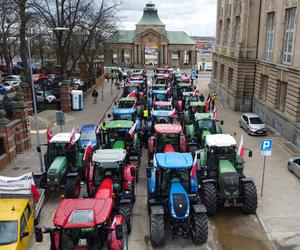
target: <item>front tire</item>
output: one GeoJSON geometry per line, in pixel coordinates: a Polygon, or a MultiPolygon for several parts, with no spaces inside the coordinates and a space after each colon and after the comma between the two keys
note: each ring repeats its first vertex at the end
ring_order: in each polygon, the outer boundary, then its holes
{"type": "Polygon", "coordinates": [[[81,189],[80,182],[80,177],[78,176],[76,177],[67,177],[66,183],[65,186],[65,197],[68,198],[78,198],[80,194],[80,187],[81,189]]]}
{"type": "Polygon", "coordinates": [[[126,205],[122,205],[119,207],[119,211],[120,215],[122,215],[124,217],[124,221],[125,221],[128,233],[129,234],[131,233],[132,225],[131,225],[132,223],[131,218],[132,206],[127,204],[126,205]]]}
{"type": "Polygon", "coordinates": [[[207,217],[205,213],[200,213],[198,214],[193,214],[192,223],[191,236],[192,234],[192,240],[195,245],[203,244],[207,242],[208,236],[208,226],[207,217]]]}
{"type": "Polygon", "coordinates": [[[214,183],[204,183],[202,186],[203,190],[202,191],[202,196],[203,202],[207,209],[207,214],[210,215],[215,215],[217,210],[217,192],[216,187],[214,183]]]}
{"type": "Polygon", "coordinates": [[[152,246],[156,247],[164,245],[165,238],[164,219],[163,215],[155,215],[151,214],[150,217],[150,238],[152,246]]]}
{"type": "Polygon", "coordinates": [[[242,208],[243,212],[247,214],[254,214],[256,213],[257,205],[257,192],[255,184],[251,181],[252,182],[247,182],[243,183],[244,200],[244,204],[242,208]]]}

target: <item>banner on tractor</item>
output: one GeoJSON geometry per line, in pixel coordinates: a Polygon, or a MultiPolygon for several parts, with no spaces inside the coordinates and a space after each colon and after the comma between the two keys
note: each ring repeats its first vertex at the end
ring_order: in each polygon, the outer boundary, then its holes
{"type": "Polygon", "coordinates": [[[10,177],[0,176],[0,194],[31,194],[32,192],[31,187],[32,189],[32,182],[33,178],[32,173],[27,173],[23,175],[18,177],[10,177]]]}

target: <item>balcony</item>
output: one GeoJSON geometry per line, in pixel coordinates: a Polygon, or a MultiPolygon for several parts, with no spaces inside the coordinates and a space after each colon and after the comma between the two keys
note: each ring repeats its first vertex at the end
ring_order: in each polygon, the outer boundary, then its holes
{"type": "Polygon", "coordinates": [[[232,4],[227,4],[226,7],[226,18],[231,18],[231,16],[232,4]]]}

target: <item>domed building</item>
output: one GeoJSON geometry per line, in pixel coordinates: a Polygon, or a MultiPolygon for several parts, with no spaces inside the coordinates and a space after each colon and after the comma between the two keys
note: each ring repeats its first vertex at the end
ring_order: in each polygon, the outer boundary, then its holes
{"type": "Polygon", "coordinates": [[[136,30],[118,30],[109,41],[106,48],[106,61],[111,65],[116,65],[126,67],[131,67],[140,68],[146,66],[154,67],[171,66],[177,66],[189,68],[196,64],[197,55],[195,42],[183,31],[167,31],[165,26],[159,18],[157,9],[154,3],[149,2],[145,6],[142,17],[136,25],[136,30]]]}

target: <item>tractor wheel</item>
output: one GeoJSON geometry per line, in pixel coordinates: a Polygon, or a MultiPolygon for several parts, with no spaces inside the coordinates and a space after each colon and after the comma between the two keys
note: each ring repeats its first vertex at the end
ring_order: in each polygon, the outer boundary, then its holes
{"type": "Polygon", "coordinates": [[[124,205],[122,205],[119,207],[119,211],[120,215],[122,215],[124,217],[124,221],[125,221],[128,233],[129,234],[131,233],[131,229],[132,227],[131,222],[132,224],[131,218],[132,206],[128,204],[124,205]]]}
{"type": "Polygon", "coordinates": [[[243,212],[247,214],[255,214],[257,207],[257,192],[255,184],[251,181],[252,182],[247,182],[243,183],[244,200],[244,204],[242,208],[243,212]]]}
{"type": "Polygon", "coordinates": [[[189,152],[194,153],[198,150],[198,147],[195,145],[190,146],[188,148],[189,152]]]}
{"type": "Polygon", "coordinates": [[[207,217],[205,213],[197,213],[199,214],[194,213],[192,219],[192,226],[191,231],[192,239],[193,243],[197,245],[206,243],[208,238],[208,226],[207,217]]]}
{"type": "Polygon", "coordinates": [[[165,238],[164,219],[163,215],[155,215],[151,214],[150,217],[150,238],[152,246],[156,247],[161,246],[164,244],[165,238]]]}
{"type": "Polygon", "coordinates": [[[67,178],[65,185],[65,198],[78,198],[80,194],[80,188],[81,188],[80,184],[80,180],[79,176],[75,177],[71,177],[67,178]]]}
{"type": "Polygon", "coordinates": [[[207,214],[209,215],[213,215],[216,213],[217,207],[217,193],[215,185],[212,183],[206,183],[201,187],[203,188],[202,193],[203,202],[205,205],[207,209],[207,214]]]}

